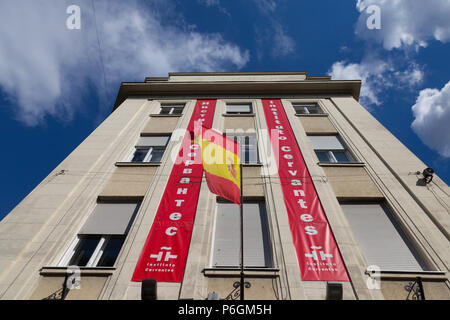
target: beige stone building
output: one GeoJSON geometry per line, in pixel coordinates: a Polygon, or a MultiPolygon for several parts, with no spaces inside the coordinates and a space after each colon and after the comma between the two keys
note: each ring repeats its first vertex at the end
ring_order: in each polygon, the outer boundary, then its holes
{"type": "MultiPolygon", "coordinates": [[[[426,299],[450,299],[449,280],[450,257],[449,230],[450,188],[435,174],[430,182],[423,174],[426,165],[411,152],[358,103],[361,81],[334,81],[327,77],[310,76],[303,72],[255,73],[172,73],[167,77],[147,78],[142,83],[122,83],[112,114],[0,222],[0,299],[141,299],[141,283],[130,281],[148,235],[173,166],[172,155],[178,151],[181,135],[189,121],[197,99],[217,99],[212,127],[223,132],[237,132],[251,138],[245,145],[245,163],[243,167],[244,203],[257,204],[255,211],[246,218],[258,227],[252,229],[245,225],[247,254],[252,253],[255,267],[245,270],[246,280],[251,286],[245,290],[245,299],[325,299],[332,285],[326,281],[302,281],[278,175],[270,169],[271,155],[265,134],[267,128],[261,98],[280,99],[310,174],[345,265],[350,281],[341,283],[342,299],[412,299],[419,287],[415,281],[420,278],[426,299]]],[[[235,283],[239,278],[239,267],[235,260],[237,247],[236,216],[224,217],[221,213],[227,206],[202,183],[182,283],[157,282],[157,299],[205,299],[214,291],[222,299],[237,298],[235,283]]]]}

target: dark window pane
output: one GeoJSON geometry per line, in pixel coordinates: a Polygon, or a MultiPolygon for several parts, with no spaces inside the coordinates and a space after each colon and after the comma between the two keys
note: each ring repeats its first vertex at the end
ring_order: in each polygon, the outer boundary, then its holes
{"type": "Polygon", "coordinates": [[[307,114],[307,110],[305,110],[305,107],[301,105],[294,105],[294,108],[296,112],[296,114],[307,114]]]}
{"type": "Polygon", "coordinates": [[[315,151],[316,154],[319,160],[319,162],[331,162],[331,159],[329,157],[328,151],[315,151]]]}
{"type": "Polygon", "coordinates": [[[245,148],[241,148],[241,159],[242,163],[248,163],[250,162],[249,158],[250,160],[250,150],[251,149],[243,147],[245,148]]]}
{"type": "Polygon", "coordinates": [[[243,154],[243,158],[241,158],[241,161],[244,163],[257,163],[258,161],[258,151],[255,145],[250,147],[246,147],[242,149],[241,154],[243,154]]]}
{"type": "Polygon", "coordinates": [[[349,152],[343,151],[333,151],[333,153],[338,163],[339,162],[351,162],[351,159],[348,153],[349,152]]]}
{"type": "Polygon", "coordinates": [[[165,149],[155,149],[155,148],[152,150],[150,162],[160,162],[164,153],[165,149]]]}
{"type": "Polygon", "coordinates": [[[167,105],[161,106],[160,114],[181,114],[184,107],[184,105],[178,104],[176,105],[167,105]]]}
{"type": "Polygon", "coordinates": [[[239,135],[227,134],[227,138],[231,140],[235,141],[239,143],[240,151],[240,157],[241,163],[256,163],[259,161],[257,141],[255,134],[245,135],[239,135]]]}
{"type": "Polygon", "coordinates": [[[144,159],[148,151],[148,149],[136,149],[134,154],[133,157],[132,162],[142,162],[144,159]]]}
{"type": "Polygon", "coordinates": [[[169,114],[171,109],[170,107],[161,107],[160,114],[169,114]]]}
{"type": "Polygon", "coordinates": [[[320,108],[319,109],[318,105],[310,105],[312,106],[308,106],[308,110],[310,114],[321,114],[322,112],[320,108]]]}
{"type": "Polygon", "coordinates": [[[76,250],[69,263],[69,265],[82,266],[86,266],[89,261],[99,242],[100,236],[94,237],[82,237],[79,241],[76,250]]]}
{"type": "Polygon", "coordinates": [[[101,266],[108,267],[114,266],[114,264],[118,256],[124,242],[124,237],[119,237],[121,238],[110,238],[107,242],[102,255],[99,261],[98,262],[97,266],[101,266]]]}
{"type": "Polygon", "coordinates": [[[183,110],[183,107],[175,107],[172,113],[173,114],[181,114],[183,110]]]}
{"type": "Polygon", "coordinates": [[[322,111],[317,104],[301,104],[297,105],[294,105],[294,108],[297,114],[320,114],[324,113],[322,111]]]}

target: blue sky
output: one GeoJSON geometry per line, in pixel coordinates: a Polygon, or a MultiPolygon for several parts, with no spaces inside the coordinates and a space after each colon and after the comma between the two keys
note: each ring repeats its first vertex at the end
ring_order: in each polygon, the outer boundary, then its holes
{"type": "Polygon", "coordinates": [[[118,1],[88,0],[1,0],[0,5],[0,117],[2,156],[0,160],[0,218],[9,212],[77,146],[82,142],[111,111],[121,81],[143,81],[145,76],[167,76],[167,72],[210,71],[305,71],[312,75],[330,75],[335,79],[363,79],[361,102],[377,119],[448,184],[450,180],[450,37],[450,0],[401,0],[395,1],[373,0],[318,1],[260,0],[145,0],[118,1]],[[80,29],[67,29],[66,22],[70,14],[65,11],[70,4],[80,7],[80,29]],[[366,22],[374,15],[371,6],[379,9],[380,29],[369,29],[366,22]]]}

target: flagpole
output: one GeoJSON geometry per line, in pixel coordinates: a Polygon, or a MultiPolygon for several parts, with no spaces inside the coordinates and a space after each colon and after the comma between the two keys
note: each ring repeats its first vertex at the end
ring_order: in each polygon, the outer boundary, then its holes
{"type": "Polygon", "coordinates": [[[240,255],[241,253],[240,260],[240,300],[244,300],[244,246],[243,225],[243,182],[242,167],[242,163],[240,163],[240,255]]]}

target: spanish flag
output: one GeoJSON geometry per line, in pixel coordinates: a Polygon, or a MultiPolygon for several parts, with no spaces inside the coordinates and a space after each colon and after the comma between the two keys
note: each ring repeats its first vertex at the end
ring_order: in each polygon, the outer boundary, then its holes
{"type": "Polygon", "coordinates": [[[203,168],[205,173],[207,184],[211,192],[239,205],[240,203],[241,190],[240,159],[239,157],[240,151],[239,143],[228,138],[222,134],[214,130],[205,128],[197,125],[194,136],[195,142],[199,144],[201,148],[203,168]]]}

